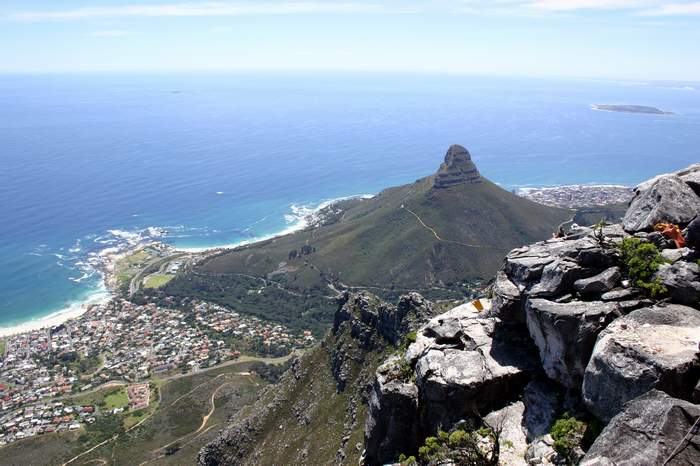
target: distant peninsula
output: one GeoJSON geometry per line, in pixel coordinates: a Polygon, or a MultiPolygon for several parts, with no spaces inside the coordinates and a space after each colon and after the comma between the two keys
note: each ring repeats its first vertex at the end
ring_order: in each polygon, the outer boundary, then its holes
{"type": "Polygon", "coordinates": [[[660,109],[653,107],[649,106],[633,105],[624,105],[602,104],[595,104],[591,107],[596,110],[627,113],[640,113],[645,114],[668,115],[672,115],[673,112],[664,111],[660,109]]]}

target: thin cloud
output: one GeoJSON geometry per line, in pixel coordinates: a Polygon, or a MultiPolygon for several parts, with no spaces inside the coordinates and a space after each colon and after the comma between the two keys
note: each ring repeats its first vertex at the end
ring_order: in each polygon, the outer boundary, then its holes
{"type": "Polygon", "coordinates": [[[204,3],[178,3],[155,5],[128,5],[108,7],[83,7],[74,9],[45,11],[23,11],[8,15],[8,19],[19,21],[47,21],[138,17],[195,17],[218,16],[269,15],[328,13],[369,13],[386,11],[381,4],[361,3],[301,2],[255,3],[202,2],[204,3]]]}
{"type": "Polygon", "coordinates": [[[537,0],[528,4],[529,6],[536,9],[552,11],[592,10],[632,9],[644,8],[657,3],[653,1],[635,0],[537,0]]]}
{"type": "Polygon", "coordinates": [[[133,34],[129,31],[121,30],[103,30],[99,31],[95,31],[89,34],[90,36],[95,37],[120,37],[129,35],[133,34]]]}
{"type": "Polygon", "coordinates": [[[700,15],[700,2],[694,2],[690,3],[685,3],[665,4],[658,7],[642,11],[639,14],[643,16],[677,16],[700,15]]]}

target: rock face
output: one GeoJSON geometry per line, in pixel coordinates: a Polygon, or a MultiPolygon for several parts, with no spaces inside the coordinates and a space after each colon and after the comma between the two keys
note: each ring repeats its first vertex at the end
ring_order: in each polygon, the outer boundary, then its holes
{"type": "Polygon", "coordinates": [[[469,152],[463,147],[459,145],[451,145],[446,154],[444,163],[440,167],[435,177],[434,188],[446,188],[455,185],[466,183],[478,183],[482,181],[479,173],[475,165],[472,161],[469,152]]]}
{"type": "Polygon", "coordinates": [[[700,163],[697,163],[675,173],[678,176],[699,196],[700,196],[700,163]]]}
{"type": "Polygon", "coordinates": [[[690,305],[697,305],[700,301],[700,268],[697,263],[681,261],[677,261],[671,265],[667,264],[660,265],[658,272],[655,275],[668,290],[671,298],[674,302],[690,305]]]}
{"type": "Polygon", "coordinates": [[[499,320],[478,311],[469,303],[432,319],[418,331],[416,341],[409,346],[402,362],[396,359],[391,360],[378,371],[371,397],[370,409],[365,430],[365,464],[382,464],[395,460],[399,452],[408,453],[416,450],[420,440],[435,433],[437,429],[480,414],[485,414],[511,400],[528,381],[536,366],[534,351],[530,342],[510,333],[509,329],[498,328],[499,320]]]}
{"type": "Polygon", "coordinates": [[[670,174],[658,177],[637,187],[635,196],[623,220],[623,226],[626,231],[632,232],[652,230],[656,223],[672,223],[684,225],[689,223],[700,211],[700,198],[695,193],[679,176],[670,174]]]}
{"type": "Polygon", "coordinates": [[[530,299],[527,308],[527,323],[530,334],[538,348],[542,366],[549,377],[570,388],[579,388],[582,382],[584,372],[598,335],[608,324],[621,315],[620,305],[612,302],[582,302],[558,303],[542,299],[530,299]]]}
{"type": "Polygon", "coordinates": [[[600,334],[585,372],[583,386],[583,399],[590,412],[607,422],[620,411],[624,403],[654,388],[684,399],[690,399],[694,387],[700,376],[700,359],[698,355],[698,343],[700,339],[700,311],[680,305],[667,305],[640,309],[614,321],[600,334]]]}
{"type": "Polygon", "coordinates": [[[620,267],[612,267],[597,275],[587,278],[577,280],[574,284],[574,288],[581,296],[588,297],[596,297],[611,290],[619,283],[621,276],[620,267]]]}
{"type": "Polygon", "coordinates": [[[355,294],[346,292],[341,299],[339,308],[335,315],[333,331],[337,332],[341,325],[346,321],[351,328],[351,333],[353,337],[364,344],[367,348],[371,348],[372,336],[377,332],[392,344],[396,344],[411,329],[418,328],[418,323],[427,321],[435,312],[431,304],[418,293],[410,293],[401,297],[397,306],[385,303],[373,295],[364,293],[355,294]]]}
{"type": "Polygon", "coordinates": [[[690,247],[697,249],[700,245],[700,218],[697,218],[688,225],[686,235],[686,244],[690,247]]]}
{"type": "Polygon", "coordinates": [[[615,465],[620,466],[654,465],[663,466],[668,458],[673,460],[667,464],[674,465],[697,465],[700,458],[700,437],[697,430],[691,431],[694,422],[700,415],[700,406],[671,397],[664,393],[656,390],[651,390],[626,404],[623,411],[614,417],[601,433],[580,463],[580,466],[615,465]]]}
{"type": "Polygon", "coordinates": [[[419,425],[415,420],[418,414],[418,387],[409,380],[401,380],[399,363],[400,357],[393,357],[378,368],[369,403],[369,414],[365,426],[365,461],[369,464],[382,464],[396,459],[407,447],[418,444],[420,440],[418,431],[419,425]]]}

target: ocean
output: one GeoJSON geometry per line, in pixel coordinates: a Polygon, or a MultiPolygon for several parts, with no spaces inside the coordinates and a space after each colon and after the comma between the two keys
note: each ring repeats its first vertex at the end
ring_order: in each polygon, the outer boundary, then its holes
{"type": "Polygon", "coordinates": [[[236,73],[180,74],[3,75],[0,85],[0,328],[43,317],[104,295],[100,277],[90,263],[100,251],[139,238],[153,236],[181,248],[204,248],[248,241],[298,226],[304,214],[325,201],[344,196],[375,193],[386,187],[409,182],[436,171],[449,144],[458,143],[468,148],[482,174],[507,188],[587,183],[633,185],[647,178],[700,161],[700,88],[693,84],[389,74],[333,73],[236,73]],[[650,105],[676,113],[668,116],[595,111],[589,106],[603,103],[650,105]]]}

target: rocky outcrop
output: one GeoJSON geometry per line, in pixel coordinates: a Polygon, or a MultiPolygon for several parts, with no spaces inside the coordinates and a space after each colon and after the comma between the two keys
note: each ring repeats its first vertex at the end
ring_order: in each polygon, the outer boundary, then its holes
{"type": "Polygon", "coordinates": [[[681,178],[699,197],[700,195],[700,163],[696,163],[686,168],[676,172],[675,174],[681,178]]]}
{"type": "Polygon", "coordinates": [[[697,263],[684,261],[677,261],[672,264],[664,264],[660,266],[658,271],[655,276],[667,289],[670,297],[675,302],[688,305],[697,305],[700,301],[700,267],[697,263]]]}
{"type": "Polygon", "coordinates": [[[589,298],[597,297],[611,290],[619,284],[621,277],[620,267],[612,267],[597,275],[587,278],[577,280],[574,284],[574,288],[578,294],[584,297],[589,298]]]}
{"type": "Polygon", "coordinates": [[[416,421],[418,414],[418,387],[410,380],[404,380],[405,374],[401,374],[401,362],[402,356],[394,356],[378,368],[369,401],[369,414],[365,426],[365,461],[369,464],[384,464],[396,459],[402,453],[417,445],[421,439],[418,431],[419,425],[416,421]]]}
{"type": "Polygon", "coordinates": [[[676,465],[697,465],[700,458],[700,436],[697,428],[693,429],[695,421],[700,417],[700,406],[675,398],[654,389],[625,404],[623,411],[614,417],[601,433],[581,461],[579,466],[590,466],[607,465],[628,466],[647,465],[651,466],[676,465]]]}
{"type": "Polygon", "coordinates": [[[654,388],[684,399],[691,399],[693,388],[700,377],[700,359],[698,355],[698,343],[700,339],[700,311],[682,305],[667,305],[640,309],[614,321],[600,334],[585,372],[582,390],[585,404],[594,415],[607,422],[620,411],[624,403],[654,388]]]}
{"type": "Polygon", "coordinates": [[[671,223],[684,225],[693,220],[700,211],[700,197],[677,175],[670,174],[660,176],[642,184],[637,187],[635,196],[623,220],[623,226],[625,230],[631,232],[652,230],[657,223],[671,223]]]}
{"type": "Polygon", "coordinates": [[[696,249],[700,248],[700,218],[696,218],[689,224],[687,228],[685,237],[687,246],[696,249]]]}
{"type": "Polygon", "coordinates": [[[471,304],[466,304],[432,319],[417,332],[416,341],[409,346],[404,356],[390,360],[377,374],[371,397],[371,403],[365,431],[366,464],[382,464],[396,459],[397,452],[414,453],[423,438],[464,419],[486,414],[511,400],[526,384],[536,369],[536,358],[530,342],[506,328],[499,328],[499,319],[488,316],[487,310],[480,312],[471,304]]]}
{"type": "Polygon", "coordinates": [[[530,334],[538,349],[542,366],[548,376],[569,388],[579,388],[582,382],[584,372],[598,335],[608,324],[621,315],[621,307],[615,302],[580,302],[558,303],[542,299],[529,299],[527,310],[527,323],[530,334]]]}
{"type": "Polygon", "coordinates": [[[426,431],[436,430],[441,424],[450,424],[478,413],[483,413],[509,399],[514,388],[524,386],[530,374],[536,366],[525,341],[519,346],[516,340],[508,338],[508,331],[498,329],[498,322],[494,319],[475,316],[472,309],[463,307],[450,311],[427,324],[419,338],[409,349],[407,357],[415,366],[416,383],[420,390],[420,404],[425,408],[422,423],[426,431]]]}
{"type": "Polygon", "coordinates": [[[482,179],[475,165],[471,160],[471,156],[465,148],[459,145],[451,145],[446,154],[444,163],[440,167],[436,175],[433,187],[439,189],[466,183],[480,183],[482,179]]]}

